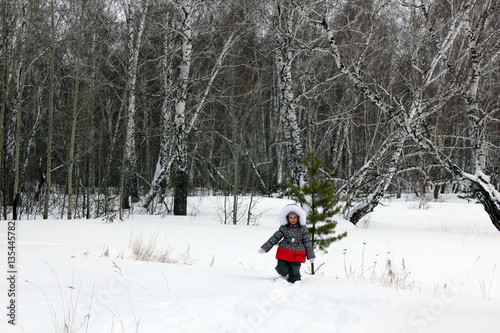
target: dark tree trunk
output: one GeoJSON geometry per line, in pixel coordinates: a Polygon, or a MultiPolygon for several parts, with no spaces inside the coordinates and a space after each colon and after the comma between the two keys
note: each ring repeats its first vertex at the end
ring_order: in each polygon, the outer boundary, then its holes
{"type": "Polygon", "coordinates": [[[491,221],[496,228],[500,231],[500,204],[498,200],[493,197],[491,193],[484,189],[481,184],[473,183],[472,188],[473,193],[477,196],[478,199],[482,204],[485,210],[489,216],[491,221]]]}
{"type": "Polygon", "coordinates": [[[177,170],[175,174],[175,178],[174,201],[174,215],[183,215],[183,216],[187,215],[187,206],[188,184],[188,176],[186,170],[177,170]]]}
{"type": "Polygon", "coordinates": [[[434,189],[434,199],[437,200],[439,196],[440,188],[441,186],[440,185],[436,185],[434,189]]]}

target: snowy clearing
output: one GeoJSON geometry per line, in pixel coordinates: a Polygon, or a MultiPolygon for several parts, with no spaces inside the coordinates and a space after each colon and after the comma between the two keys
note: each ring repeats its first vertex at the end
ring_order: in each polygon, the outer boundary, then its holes
{"type": "MultiPolygon", "coordinates": [[[[426,209],[418,209],[418,203],[402,199],[386,201],[356,227],[336,216],[338,233],[347,229],[348,237],[332,245],[327,254],[318,252],[315,267],[321,266],[316,275],[308,275],[309,263],[302,264],[302,281],[292,284],[276,279],[274,249],[265,255],[256,252],[279,226],[277,214],[290,200],[261,198],[252,213],[259,217],[255,226],[221,224],[218,219],[216,197],[190,198],[190,208],[198,214],[186,217],[133,215],[123,222],[105,223],[100,220],[51,220],[19,221],[16,225],[17,271],[16,298],[16,327],[8,324],[8,279],[3,278],[0,287],[4,296],[4,316],[0,328],[1,332],[187,332],[340,332],[344,333],[413,332],[494,333],[500,326],[500,236],[481,206],[448,195],[443,201],[427,203],[426,209]],[[154,249],[150,255],[171,263],[134,260],[133,244],[138,248],[154,249]]],[[[2,221],[0,261],[7,275],[7,221],[2,221]]]]}

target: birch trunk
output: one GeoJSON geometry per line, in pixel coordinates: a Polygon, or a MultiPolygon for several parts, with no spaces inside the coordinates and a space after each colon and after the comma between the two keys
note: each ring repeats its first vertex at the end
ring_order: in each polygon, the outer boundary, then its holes
{"type": "Polygon", "coordinates": [[[283,8],[280,1],[276,1],[277,14],[273,21],[275,32],[275,44],[276,48],[275,55],[275,64],[277,72],[278,92],[279,99],[278,104],[278,112],[282,121],[286,151],[286,159],[288,162],[288,168],[291,172],[290,181],[295,184],[301,184],[305,171],[302,165],[303,151],[303,147],[299,137],[300,129],[298,123],[296,110],[297,102],[293,90],[292,67],[293,56],[290,47],[290,41],[292,18],[292,8],[283,8]],[[286,13],[281,12],[286,9],[286,13]]]}
{"type": "Polygon", "coordinates": [[[395,146],[388,169],[378,184],[374,191],[371,192],[365,200],[358,204],[347,214],[346,219],[355,225],[365,216],[369,213],[372,212],[375,207],[377,207],[391,183],[393,178],[397,171],[399,162],[403,149],[404,139],[400,138],[395,142],[395,146]]]}
{"type": "Polygon", "coordinates": [[[151,188],[145,199],[144,207],[148,208],[153,200],[158,197],[158,203],[163,203],[167,194],[173,160],[173,154],[172,149],[174,140],[173,136],[172,119],[172,107],[173,93],[172,88],[174,84],[173,75],[173,66],[172,61],[174,54],[174,42],[172,22],[172,14],[168,12],[164,16],[163,24],[166,27],[163,38],[162,78],[164,97],[161,110],[162,120],[162,131],[160,148],[158,160],[151,188]]]}
{"type": "Polygon", "coordinates": [[[231,87],[230,92],[229,110],[231,114],[232,130],[232,145],[233,173],[233,194],[232,221],[235,226],[238,222],[239,196],[240,187],[239,178],[240,171],[239,167],[240,163],[240,145],[238,141],[238,137],[239,129],[238,125],[236,105],[235,100],[235,75],[234,66],[233,66],[231,87]]]}
{"type": "MultiPolygon", "coordinates": [[[[89,107],[89,125],[90,131],[87,143],[87,152],[89,152],[88,156],[87,165],[88,165],[86,173],[87,173],[86,189],[84,190],[86,193],[86,202],[84,206],[83,214],[87,219],[91,219],[91,198],[95,188],[94,157],[93,149],[95,144],[95,107],[96,103],[94,95],[92,95],[89,107]]],[[[98,37],[96,33],[94,33],[92,39],[92,60],[91,67],[90,84],[92,91],[95,91],[98,85],[97,74],[97,61],[96,46],[98,42],[98,37]]]]}
{"type": "Polygon", "coordinates": [[[1,196],[0,201],[2,212],[2,217],[7,220],[7,207],[10,203],[10,184],[9,180],[11,173],[9,171],[8,162],[13,160],[13,149],[12,151],[14,133],[13,135],[14,125],[13,120],[9,110],[8,104],[11,103],[10,98],[11,86],[16,77],[16,71],[19,59],[15,56],[19,49],[18,38],[22,35],[23,17],[21,10],[23,6],[14,7],[15,3],[5,3],[5,11],[10,13],[15,17],[11,27],[6,27],[2,52],[4,56],[5,73],[2,82],[2,107],[0,117],[0,186],[1,196]]]}
{"type": "Polygon", "coordinates": [[[46,187],[44,203],[43,219],[48,219],[50,198],[52,182],[52,151],[53,129],[54,96],[55,82],[55,52],[56,48],[55,33],[56,29],[55,25],[54,0],[51,0],[50,4],[51,8],[51,42],[50,65],[50,89],[49,93],[48,122],[47,145],[47,155],[46,178],[46,187]]]}
{"type": "MultiPolygon", "coordinates": [[[[339,70],[356,85],[359,90],[386,114],[396,121],[401,130],[439,163],[443,167],[449,171],[457,181],[464,181],[479,198],[495,227],[500,231],[500,195],[491,182],[490,178],[484,171],[484,139],[483,128],[487,117],[478,115],[480,109],[477,105],[477,91],[481,71],[479,57],[476,47],[478,32],[472,30],[470,23],[472,19],[471,8],[476,2],[466,1],[454,11],[447,32],[440,42],[432,26],[430,30],[431,37],[435,44],[437,50],[427,70],[421,70],[423,80],[421,85],[414,93],[414,97],[410,107],[406,110],[401,106],[394,107],[385,101],[368,86],[359,73],[359,69],[351,70],[345,63],[339,51],[336,39],[325,18],[319,23],[325,30],[332,55],[339,70]],[[424,118],[431,108],[429,101],[423,98],[423,92],[452,69],[447,56],[464,26],[468,38],[469,54],[472,69],[471,80],[466,91],[461,94],[466,96],[467,110],[471,124],[472,135],[470,139],[473,145],[475,170],[475,174],[470,174],[460,167],[444,152],[439,149],[425,134],[424,118]],[[444,67],[438,66],[444,63],[444,67]]],[[[493,12],[484,8],[484,15],[482,19],[493,12]]],[[[390,96],[390,100],[394,101],[398,99],[394,96],[390,96]]],[[[425,6],[421,5],[426,16],[425,6]]],[[[464,85],[460,83],[458,90],[464,85]]],[[[439,103],[434,108],[439,108],[439,103]]]]}
{"type": "Polygon", "coordinates": [[[22,117],[21,117],[23,110],[23,98],[25,75],[26,75],[25,68],[25,56],[26,40],[28,33],[28,19],[29,5],[27,0],[24,0],[20,7],[21,17],[20,36],[19,40],[20,46],[20,58],[16,72],[16,97],[14,107],[14,112],[15,118],[14,122],[15,128],[14,151],[14,179],[13,200],[12,204],[13,208],[13,219],[18,220],[18,206],[20,203],[20,179],[21,175],[20,160],[20,133],[22,125],[21,123],[22,117]]]}
{"type": "Polygon", "coordinates": [[[82,6],[80,18],[80,25],[78,33],[78,46],[76,63],[75,86],[74,96],[73,100],[72,123],[71,136],[69,156],[68,175],[68,196],[67,215],[67,219],[71,219],[73,211],[73,176],[75,157],[74,155],[76,138],[76,129],[78,121],[78,116],[79,112],[78,105],[80,78],[81,56],[81,47],[83,35],[84,20],[85,8],[85,4],[83,2],[82,6]]]}
{"type": "Polygon", "coordinates": [[[397,165],[403,149],[403,144],[407,137],[402,129],[399,128],[388,136],[369,160],[350,177],[349,181],[347,182],[338,189],[337,194],[340,198],[344,199],[347,203],[342,210],[342,214],[346,219],[355,224],[365,215],[372,211],[377,205],[390,184],[397,170],[397,165]],[[368,174],[379,174],[377,184],[368,197],[360,202],[356,203],[359,192],[363,190],[362,186],[366,183],[368,174]],[[385,155],[392,153],[392,159],[386,171],[381,171],[381,161],[385,155]],[[354,208],[350,207],[354,204],[354,208]]]}
{"type": "MultiPolygon", "coordinates": [[[[190,75],[192,52],[192,15],[197,3],[190,0],[180,0],[178,4],[180,17],[178,30],[181,37],[181,61],[179,65],[179,70],[176,80],[172,82],[171,63],[167,65],[164,75],[167,82],[164,86],[166,95],[163,106],[164,128],[164,137],[152,187],[143,206],[148,207],[155,196],[159,195],[162,199],[166,194],[167,186],[171,174],[174,174],[174,215],[187,215],[188,182],[186,141],[187,137],[196,123],[199,115],[206,102],[208,95],[221,68],[226,55],[235,40],[233,32],[227,39],[209,75],[209,79],[198,103],[191,110],[191,119],[186,119],[187,107],[188,86],[190,75]],[[170,86],[175,86],[174,108],[173,117],[170,113],[170,103],[168,99],[173,93],[170,86]],[[175,167],[175,171],[171,170],[175,167]]],[[[164,46],[164,53],[172,53],[171,44],[168,40],[164,46]]],[[[165,59],[170,61],[171,54],[164,54],[165,59]]]]}
{"type": "Polygon", "coordinates": [[[180,29],[182,37],[182,55],[177,82],[177,94],[175,99],[174,114],[174,127],[173,129],[175,141],[174,149],[175,161],[174,203],[174,215],[187,215],[188,176],[187,172],[186,131],[186,112],[187,90],[190,70],[191,66],[192,48],[192,30],[191,26],[192,14],[191,0],[181,0],[180,5],[182,12],[181,25],[180,29]]]}
{"type": "Polygon", "coordinates": [[[137,79],[139,54],[147,13],[149,6],[149,0],[145,1],[145,7],[141,9],[135,0],[129,0],[127,11],[128,41],[128,49],[127,88],[127,126],[125,147],[124,180],[122,198],[122,208],[127,209],[131,207],[129,199],[133,202],[139,202],[139,195],[137,171],[136,136],[136,83],[137,79]]]}
{"type": "Polygon", "coordinates": [[[472,71],[470,77],[469,89],[466,92],[466,106],[472,132],[473,154],[475,170],[474,175],[461,172],[457,172],[459,176],[464,176],[470,182],[470,186],[472,190],[476,195],[483,206],[494,226],[500,231],[500,193],[492,183],[490,177],[485,173],[486,158],[485,153],[486,149],[485,132],[485,123],[488,119],[488,114],[484,114],[478,104],[478,90],[481,77],[481,72],[485,70],[481,68],[480,62],[481,60],[478,48],[478,32],[473,30],[472,24],[473,20],[469,8],[467,12],[467,18],[465,21],[465,31],[469,41],[468,53],[470,58],[472,71]]]}

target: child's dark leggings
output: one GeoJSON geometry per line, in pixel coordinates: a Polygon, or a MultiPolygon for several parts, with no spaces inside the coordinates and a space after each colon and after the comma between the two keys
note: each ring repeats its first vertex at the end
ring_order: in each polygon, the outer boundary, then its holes
{"type": "Polygon", "coordinates": [[[293,283],[301,279],[300,271],[301,263],[299,262],[291,262],[279,259],[278,258],[278,263],[276,267],[276,271],[282,276],[285,277],[288,275],[288,277],[287,281],[293,283]]]}

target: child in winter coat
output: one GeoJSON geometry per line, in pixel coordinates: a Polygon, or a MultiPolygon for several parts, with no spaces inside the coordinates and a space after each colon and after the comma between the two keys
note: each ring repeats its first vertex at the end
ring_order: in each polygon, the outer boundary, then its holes
{"type": "Polygon", "coordinates": [[[306,257],[312,263],[315,257],[306,223],[306,213],[302,208],[295,204],[289,204],[283,208],[279,215],[280,227],[267,242],[262,245],[258,252],[261,253],[266,253],[275,245],[279,242],[276,255],[277,262],[276,270],[283,278],[287,278],[288,282],[293,283],[301,279],[300,271],[301,263],[305,263],[306,257]]]}

